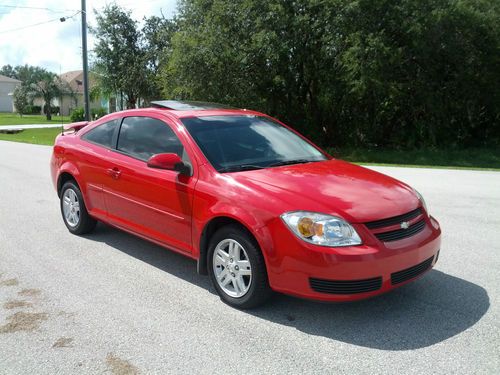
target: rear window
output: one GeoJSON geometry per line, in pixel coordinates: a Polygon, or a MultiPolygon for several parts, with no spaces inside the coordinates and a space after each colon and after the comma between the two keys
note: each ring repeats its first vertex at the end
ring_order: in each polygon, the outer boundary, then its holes
{"type": "Polygon", "coordinates": [[[102,124],[94,128],[83,135],[81,139],[109,148],[114,148],[113,141],[115,132],[118,124],[118,120],[113,120],[102,124]]]}

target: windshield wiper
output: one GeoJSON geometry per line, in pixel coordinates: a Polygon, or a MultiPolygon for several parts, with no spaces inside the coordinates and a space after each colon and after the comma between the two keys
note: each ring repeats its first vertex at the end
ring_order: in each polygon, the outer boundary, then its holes
{"type": "Polygon", "coordinates": [[[305,159],[294,159],[292,160],[286,160],[273,163],[269,165],[268,166],[268,167],[272,167],[289,165],[296,164],[307,163],[311,162],[311,160],[305,159]]]}
{"type": "Polygon", "coordinates": [[[264,167],[264,166],[255,165],[251,164],[231,165],[231,166],[224,167],[218,170],[219,173],[230,172],[244,171],[262,169],[272,167],[288,165],[294,164],[307,163],[311,162],[313,160],[303,159],[292,159],[294,160],[289,160],[276,162],[264,167]]]}
{"type": "Polygon", "coordinates": [[[249,164],[242,164],[240,165],[235,165],[224,167],[218,170],[219,173],[230,172],[244,171],[262,169],[265,167],[249,164]]]}

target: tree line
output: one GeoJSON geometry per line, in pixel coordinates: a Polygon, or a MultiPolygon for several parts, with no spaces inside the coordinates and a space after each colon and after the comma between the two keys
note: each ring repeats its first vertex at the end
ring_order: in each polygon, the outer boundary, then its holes
{"type": "Polygon", "coordinates": [[[128,107],[148,104],[151,100],[161,98],[212,101],[266,112],[286,122],[322,145],[348,147],[382,147],[407,149],[442,147],[497,146],[500,139],[500,2],[496,0],[179,0],[175,18],[147,17],[140,22],[131,18],[131,12],[113,3],[98,12],[96,26],[92,30],[96,41],[91,61],[102,95],[122,94],[128,107]]]}
{"type": "Polygon", "coordinates": [[[298,1],[254,0],[232,1],[185,0],[180,2],[180,31],[175,34],[168,64],[162,70],[162,85],[165,95],[221,101],[263,110],[289,122],[321,143],[331,145],[411,147],[485,144],[489,140],[498,141],[500,120],[500,2],[493,0],[313,0],[298,1]]]}
{"type": "Polygon", "coordinates": [[[138,97],[146,99],[159,97],[214,101],[263,111],[284,120],[322,145],[396,147],[407,148],[497,145],[500,137],[500,2],[492,0],[180,0],[175,19],[147,18],[140,29],[127,11],[114,5],[105,8],[99,16],[95,34],[98,41],[95,52],[95,65],[109,81],[108,88],[124,79],[128,85],[123,88],[133,105],[138,97]]]}

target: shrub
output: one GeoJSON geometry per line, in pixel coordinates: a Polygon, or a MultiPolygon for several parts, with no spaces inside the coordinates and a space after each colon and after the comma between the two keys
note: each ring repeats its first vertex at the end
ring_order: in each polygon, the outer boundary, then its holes
{"type": "Polygon", "coordinates": [[[84,109],[80,107],[78,107],[73,110],[70,116],[72,122],[75,122],[84,121],[84,109]]]}
{"type": "MultiPolygon", "coordinates": [[[[72,122],[84,121],[85,119],[84,112],[84,108],[80,107],[78,107],[73,110],[70,116],[72,122]]],[[[94,108],[96,109],[91,109],[91,120],[95,120],[100,118],[107,114],[107,112],[105,108],[94,108]]]]}
{"type": "Polygon", "coordinates": [[[14,103],[16,110],[22,118],[22,115],[28,113],[26,112],[28,105],[28,94],[26,89],[22,86],[17,86],[14,91],[13,98],[14,103]]]}
{"type": "Polygon", "coordinates": [[[35,115],[39,115],[41,112],[41,106],[33,105],[29,105],[27,106],[26,107],[24,113],[27,114],[35,115]]]}
{"type": "Polygon", "coordinates": [[[102,117],[107,114],[107,113],[106,109],[101,107],[101,108],[92,109],[91,111],[92,119],[95,120],[102,117]]]}
{"type": "MultiPolygon", "coordinates": [[[[51,106],[50,109],[51,114],[58,114],[60,111],[60,107],[58,106],[51,106]]],[[[45,104],[43,108],[43,113],[46,114],[47,112],[47,104],[45,104]]]]}

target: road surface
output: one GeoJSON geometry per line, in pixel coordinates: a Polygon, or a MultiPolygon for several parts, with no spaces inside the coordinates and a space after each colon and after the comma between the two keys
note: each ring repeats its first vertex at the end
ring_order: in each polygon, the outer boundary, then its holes
{"type": "Polygon", "coordinates": [[[3,130],[3,131],[8,130],[17,130],[36,129],[57,128],[62,128],[63,124],[29,124],[25,125],[1,125],[0,127],[0,131],[3,130]]]}
{"type": "Polygon", "coordinates": [[[419,281],[383,296],[362,302],[345,304],[322,304],[279,295],[267,306],[251,311],[239,311],[222,304],[205,276],[197,275],[195,262],[100,223],[93,234],[82,237],[73,236],[66,229],[60,217],[57,197],[49,177],[50,147],[4,142],[0,144],[0,374],[211,374],[215,373],[272,374],[411,374],[434,373],[457,374],[499,374],[500,367],[500,172],[375,167],[381,171],[410,183],[425,196],[431,213],[440,220],[444,232],[441,255],[436,268],[419,281]]]}

